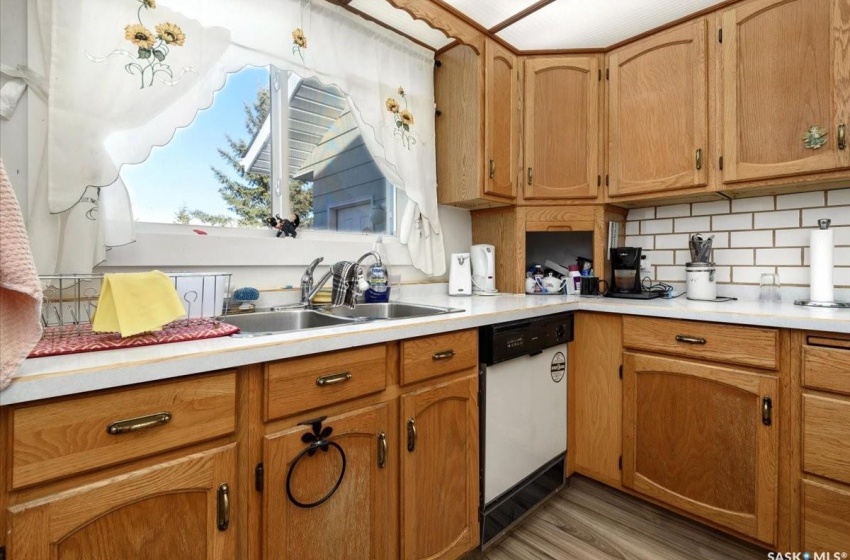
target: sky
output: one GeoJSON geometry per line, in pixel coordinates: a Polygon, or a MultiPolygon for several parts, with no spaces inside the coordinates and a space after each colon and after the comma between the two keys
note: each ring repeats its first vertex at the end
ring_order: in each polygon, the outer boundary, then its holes
{"type": "Polygon", "coordinates": [[[189,126],[177,130],[172,141],[162,147],[154,147],[148,159],[137,165],[125,165],[121,171],[121,176],[130,194],[135,219],[145,222],[174,223],[174,215],[184,203],[190,210],[198,209],[211,214],[235,215],[228,210],[218,191],[220,187],[209,166],[214,166],[224,171],[229,169],[226,162],[217,154],[217,149],[226,147],[225,134],[250,141],[244,125],[243,103],[254,101],[258,87],[269,87],[268,68],[246,67],[242,71],[230,75],[224,88],[216,93],[212,105],[199,113],[189,126]]]}

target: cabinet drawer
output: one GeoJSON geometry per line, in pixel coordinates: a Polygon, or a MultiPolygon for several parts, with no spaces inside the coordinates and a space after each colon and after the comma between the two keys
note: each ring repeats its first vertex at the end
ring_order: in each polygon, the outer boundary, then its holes
{"type": "Polygon", "coordinates": [[[777,369],[778,330],[692,321],[623,316],[624,347],[720,362],[737,364],[769,369],[777,369]]]}
{"type": "Polygon", "coordinates": [[[387,347],[382,344],[276,362],[267,365],[265,379],[266,393],[265,420],[272,420],[330,404],[344,401],[384,390],[387,384],[387,347]]]}
{"type": "Polygon", "coordinates": [[[850,346],[846,349],[804,345],[803,350],[803,384],[807,387],[837,392],[850,395],[850,346]]]}
{"type": "Polygon", "coordinates": [[[803,467],[805,471],[846,483],[850,483],[850,421],[850,401],[811,395],[803,395],[803,467]]]}
{"type": "Polygon", "coordinates": [[[235,370],[178,381],[170,381],[134,388],[106,392],[15,408],[12,413],[12,487],[17,488],[126,461],[232,433],[235,429],[235,370]]]}
{"type": "Polygon", "coordinates": [[[812,552],[823,552],[850,551],[850,488],[840,488],[829,486],[812,481],[804,480],[802,484],[803,497],[802,502],[802,549],[812,552]]]}
{"type": "Polygon", "coordinates": [[[469,368],[477,368],[478,360],[478,333],[477,328],[412,339],[403,341],[401,345],[401,385],[408,384],[469,368]]]}

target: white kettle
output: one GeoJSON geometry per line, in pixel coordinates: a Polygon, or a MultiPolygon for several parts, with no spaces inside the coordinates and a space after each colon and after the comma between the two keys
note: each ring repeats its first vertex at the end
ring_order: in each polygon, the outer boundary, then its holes
{"type": "Polygon", "coordinates": [[[449,296],[468,296],[472,295],[472,280],[470,264],[470,253],[456,253],[451,255],[449,278],[449,296]]]}
{"type": "Polygon", "coordinates": [[[471,246],[472,282],[473,295],[495,295],[499,293],[496,288],[495,271],[495,246],[488,244],[477,244],[471,246]]]}

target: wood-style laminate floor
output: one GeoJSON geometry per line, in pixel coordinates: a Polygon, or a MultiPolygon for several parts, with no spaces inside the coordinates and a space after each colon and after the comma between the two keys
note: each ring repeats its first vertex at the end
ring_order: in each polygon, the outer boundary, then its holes
{"type": "Polygon", "coordinates": [[[766,551],[690,520],[580,476],[573,476],[568,486],[525,520],[520,527],[494,548],[483,555],[470,555],[467,559],[494,560],[639,560],[766,560],[766,551]]]}

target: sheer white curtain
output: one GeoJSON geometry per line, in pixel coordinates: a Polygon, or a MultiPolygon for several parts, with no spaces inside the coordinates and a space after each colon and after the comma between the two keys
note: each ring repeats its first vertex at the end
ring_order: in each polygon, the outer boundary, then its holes
{"type": "Polygon", "coordinates": [[[248,65],[271,65],[336,85],[346,93],[368,148],[381,171],[410,198],[401,226],[400,239],[409,246],[414,267],[434,276],[445,273],[445,258],[437,209],[434,128],[433,53],[323,0],[38,0],[41,23],[49,44],[46,50],[49,72],[49,123],[42,177],[37,190],[30,231],[40,271],[83,272],[103,258],[102,245],[112,246],[133,242],[132,213],[126,189],[118,176],[121,165],[144,161],[153,146],[166,144],[178,127],[187,126],[224,84],[227,74],[248,65]]]}

